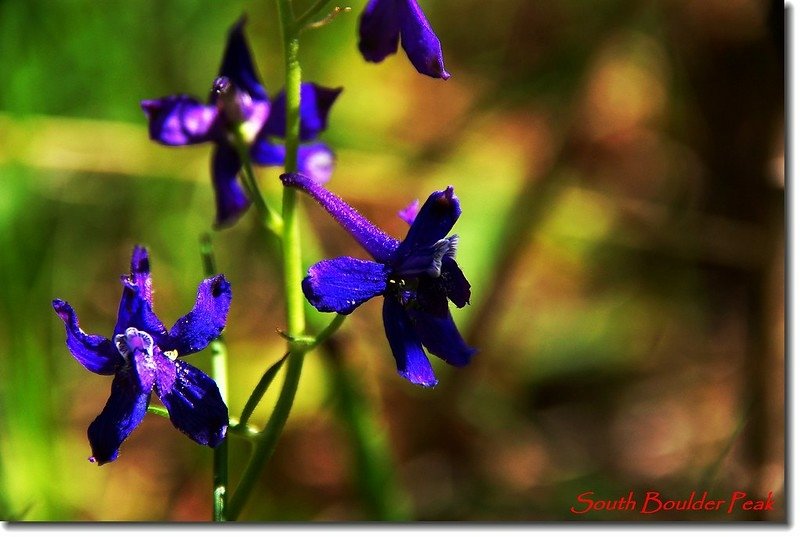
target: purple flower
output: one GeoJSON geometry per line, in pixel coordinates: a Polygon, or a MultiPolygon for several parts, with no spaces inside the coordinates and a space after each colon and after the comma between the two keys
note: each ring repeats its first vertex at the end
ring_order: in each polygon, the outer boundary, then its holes
{"type": "Polygon", "coordinates": [[[399,374],[416,384],[431,387],[438,382],[422,347],[454,366],[466,366],[476,351],[465,343],[455,325],[449,311],[448,300],[460,308],[469,303],[470,286],[455,260],[457,235],[446,237],[461,213],[460,205],[452,187],[432,193],[416,214],[409,208],[402,213],[412,221],[405,239],[400,241],[386,234],[338,197],[308,177],[298,174],[285,174],[280,177],[285,185],[297,187],[311,196],[338,221],[376,261],[369,261],[346,257],[323,260],[311,267],[302,285],[305,296],[318,311],[347,314],[372,297],[384,295],[383,316],[385,332],[394,356],[399,374]]]}
{"type": "Polygon", "coordinates": [[[359,48],[365,60],[372,62],[380,62],[389,55],[396,53],[399,40],[409,59],[418,72],[436,78],[448,79],[450,75],[445,69],[440,41],[437,37],[416,0],[370,0],[366,6],[360,19],[359,34],[359,48]]]}
{"type": "MultiPolygon", "coordinates": [[[[212,157],[212,177],[216,201],[216,223],[218,227],[233,224],[247,209],[251,202],[237,179],[242,163],[234,142],[237,130],[250,146],[250,158],[259,165],[283,165],[286,149],[275,139],[285,137],[285,99],[282,93],[271,103],[256,71],[244,33],[244,16],[231,28],[219,73],[207,104],[194,97],[182,94],[140,102],[148,119],[150,138],[164,145],[179,146],[211,142],[215,147],[212,157]]],[[[327,125],[327,115],[341,89],[329,89],[305,82],[302,87],[301,122],[301,142],[312,141],[327,125]]],[[[299,169],[321,182],[329,180],[334,161],[333,153],[324,143],[302,145],[299,154],[299,169]]]]}
{"type": "Polygon", "coordinates": [[[177,358],[203,350],[224,328],[231,299],[230,285],[222,274],[204,280],[199,284],[196,302],[192,310],[178,320],[169,332],[152,310],[152,290],[148,254],[145,248],[138,246],[133,251],[130,274],[121,278],[124,287],[112,339],[86,333],[80,328],[77,315],[68,303],[59,299],[53,300],[53,307],[65,324],[67,348],[85,368],[94,373],[114,376],[110,396],[103,410],[88,428],[88,436],[92,451],[91,461],[101,465],[117,458],[121,444],[143,420],[153,389],[167,409],[173,425],[196,442],[213,448],[220,444],[226,435],[228,420],[228,410],[214,381],[198,369],[177,358]]]}

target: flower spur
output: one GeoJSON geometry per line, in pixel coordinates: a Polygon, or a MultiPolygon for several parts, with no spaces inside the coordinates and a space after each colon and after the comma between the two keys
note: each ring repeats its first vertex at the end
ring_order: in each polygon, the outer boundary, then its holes
{"type": "Polygon", "coordinates": [[[464,342],[449,312],[448,299],[460,308],[469,303],[471,287],[454,259],[458,236],[446,237],[461,213],[460,203],[452,187],[433,192],[418,211],[413,205],[402,212],[402,217],[411,223],[405,239],[400,241],[388,235],[331,192],[302,174],[292,173],[280,176],[285,185],[295,187],[307,193],[334,217],[376,261],[368,261],[345,256],[321,261],[310,267],[302,285],[306,298],[318,311],[348,314],[374,296],[384,296],[383,317],[385,333],[396,362],[398,373],[413,383],[429,387],[435,386],[437,379],[422,347],[454,366],[466,366],[476,351],[464,342]]]}

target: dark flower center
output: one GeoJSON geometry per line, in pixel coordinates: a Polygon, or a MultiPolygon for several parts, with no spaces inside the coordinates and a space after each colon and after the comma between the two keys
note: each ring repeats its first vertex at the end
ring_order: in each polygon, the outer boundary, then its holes
{"type": "Polygon", "coordinates": [[[404,305],[410,305],[416,298],[419,278],[403,278],[393,275],[388,278],[386,295],[390,295],[404,305]]]}

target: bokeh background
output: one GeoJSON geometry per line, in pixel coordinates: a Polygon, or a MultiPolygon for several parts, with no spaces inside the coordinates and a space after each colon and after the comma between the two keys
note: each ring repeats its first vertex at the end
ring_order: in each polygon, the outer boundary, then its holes
{"type": "MultiPolygon", "coordinates": [[[[461,236],[458,260],[473,286],[472,305],[454,314],[467,340],[481,349],[471,366],[456,371],[434,358],[440,385],[428,391],[398,378],[380,323],[379,299],[354,312],[331,343],[308,357],[295,408],[276,452],[242,518],[249,520],[359,520],[398,517],[411,520],[540,521],[574,520],[569,510],[584,491],[606,500],[653,490],[683,500],[694,490],[725,499],[734,489],[777,498],[775,511],[745,513],[588,513],[591,520],[784,520],[784,92],[783,3],[758,0],[496,0],[420,1],[443,42],[449,82],[418,76],[402,53],[378,65],[363,63],[354,36],[363,0],[352,0],[353,11],[302,38],[304,78],[344,89],[323,138],[338,151],[338,166],[330,187],[397,237],[405,232],[396,212],[414,199],[453,183],[465,210],[454,231],[461,236]],[[360,433],[371,439],[378,454],[366,458],[354,450],[351,438],[360,433]],[[376,500],[364,468],[376,474],[389,502],[376,500]],[[362,394],[367,404],[346,405],[352,394],[362,394]]],[[[108,397],[109,379],[87,373],[65,349],[63,327],[49,304],[55,296],[73,303],[86,330],[109,335],[133,244],[151,248],[158,314],[169,324],[190,308],[202,270],[197,240],[214,218],[208,147],[168,148],[149,142],[139,100],[181,92],[205,96],[216,73],[228,28],[246,11],[248,36],[264,83],[273,96],[282,85],[281,44],[272,1],[0,1],[0,398],[0,518],[18,520],[209,520],[211,451],[197,446],[152,414],[124,445],[118,461],[100,468],[89,463],[85,431],[108,397]]],[[[235,227],[212,235],[219,267],[232,282],[235,296],[226,335],[230,351],[231,413],[236,416],[263,370],[282,355],[283,308],[275,248],[250,213],[235,227]]],[[[306,202],[308,264],[328,255],[367,256],[318,207],[306,202]]],[[[279,169],[258,169],[262,189],[277,203],[279,169]]],[[[244,439],[231,439],[233,483],[249,449],[244,439]]],[[[257,411],[253,424],[265,422],[277,385],[257,411]]],[[[191,361],[208,369],[208,350],[191,361]]]]}

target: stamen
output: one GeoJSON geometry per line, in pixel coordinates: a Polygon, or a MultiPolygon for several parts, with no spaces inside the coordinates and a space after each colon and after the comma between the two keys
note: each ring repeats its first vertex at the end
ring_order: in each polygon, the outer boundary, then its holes
{"type": "Polygon", "coordinates": [[[115,335],[114,340],[115,345],[122,356],[129,359],[133,353],[138,350],[144,352],[147,356],[152,356],[154,344],[153,338],[146,332],[140,331],[133,327],[130,327],[126,329],[124,334],[119,334],[115,335]]]}
{"type": "Polygon", "coordinates": [[[216,97],[216,104],[231,125],[240,125],[244,120],[241,103],[240,102],[242,95],[228,77],[222,76],[215,79],[212,88],[212,92],[216,97]]]}

